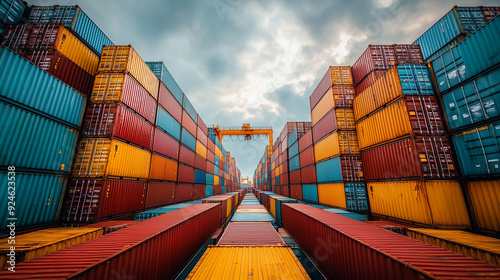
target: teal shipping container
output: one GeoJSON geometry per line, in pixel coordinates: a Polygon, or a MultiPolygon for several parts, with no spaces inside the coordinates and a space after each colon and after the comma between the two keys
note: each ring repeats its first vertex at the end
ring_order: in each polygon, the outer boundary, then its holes
{"type": "Polygon", "coordinates": [[[500,69],[473,80],[450,92],[442,97],[446,119],[450,129],[454,130],[471,125],[478,125],[495,117],[500,116],[500,69]]]}
{"type": "Polygon", "coordinates": [[[205,197],[208,197],[213,196],[213,185],[206,185],[205,192],[205,197]]]}
{"type": "Polygon", "coordinates": [[[300,159],[299,155],[294,156],[296,157],[290,158],[289,163],[289,170],[292,171],[299,170],[300,168],[300,159]]]}
{"type": "Polygon", "coordinates": [[[343,180],[342,174],[341,159],[340,157],[336,157],[316,164],[316,174],[317,182],[321,183],[332,182],[339,182],[343,180]]]}
{"type": "Polygon", "coordinates": [[[318,203],[318,196],[317,185],[313,184],[310,184],[306,185],[302,185],[302,189],[303,199],[305,201],[316,203],[318,203]]]}
{"type": "Polygon", "coordinates": [[[18,233],[20,229],[41,226],[45,224],[55,223],[58,220],[62,203],[62,198],[64,194],[67,183],[67,177],[62,175],[29,173],[15,172],[15,210],[12,217],[8,211],[8,202],[10,201],[7,194],[7,183],[12,175],[2,170],[0,173],[0,182],[4,183],[5,195],[0,196],[0,203],[5,206],[0,208],[0,232],[7,232],[8,218],[17,218],[16,223],[16,230],[18,233]]]}
{"type": "Polygon", "coordinates": [[[404,95],[436,95],[432,84],[432,79],[428,67],[424,65],[410,64],[405,64],[401,65],[397,65],[397,69],[402,89],[404,95]]]}
{"type": "Polygon", "coordinates": [[[180,204],[176,204],[163,207],[150,210],[142,212],[135,214],[135,220],[138,221],[142,221],[150,219],[158,216],[162,214],[168,213],[173,211],[187,207],[192,205],[192,203],[178,203],[180,204]]]}
{"type": "Polygon", "coordinates": [[[189,133],[185,128],[182,128],[181,139],[181,143],[186,147],[192,150],[192,151],[196,151],[196,138],[189,133]]]}
{"type": "Polygon", "coordinates": [[[206,172],[205,172],[201,170],[195,169],[195,184],[206,184],[206,172]]]}
{"type": "Polygon", "coordinates": [[[272,216],[268,213],[264,213],[244,212],[238,212],[233,215],[231,222],[273,222],[274,220],[272,216]]]}
{"type": "Polygon", "coordinates": [[[74,128],[78,128],[82,121],[86,103],[86,98],[82,94],[36,66],[27,60],[23,58],[4,47],[0,47],[0,99],[4,101],[23,108],[52,119],[74,128]]]}
{"type": "Polygon", "coordinates": [[[454,135],[453,140],[460,165],[462,172],[465,176],[478,176],[500,174],[500,122],[490,124],[473,129],[454,135]]]}
{"type": "Polygon", "coordinates": [[[347,211],[339,209],[331,208],[327,208],[329,209],[323,209],[326,211],[344,216],[345,217],[346,217],[360,221],[367,221],[368,219],[364,216],[360,214],[347,211]]]}
{"type": "Polygon", "coordinates": [[[275,196],[276,204],[276,220],[279,225],[282,225],[282,209],[283,203],[297,203],[297,201],[296,199],[288,198],[276,198],[275,196]]]}
{"type": "Polygon", "coordinates": [[[288,147],[291,147],[298,139],[298,132],[296,128],[288,137],[287,139],[288,147]]]}
{"type": "Polygon", "coordinates": [[[165,66],[163,62],[159,61],[154,61],[156,62],[146,62],[146,63],[151,70],[163,83],[172,94],[179,103],[181,106],[183,102],[183,93],[179,86],[168,70],[165,66]]]}
{"type": "Polygon", "coordinates": [[[26,2],[19,0],[0,0],[0,25],[5,24],[16,24],[20,21],[27,6],[26,2]]]}
{"type": "Polygon", "coordinates": [[[178,140],[180,140],[180,136],[181,126],[173,117],[160,106],[158,106],[157,111],[157,117],[156,121],[158,127],[171,136],[178,140]]]}
{"type": "Polygon", "coordinates": [[[289,147],[289,156],[290,158],[295,156],[298,155],[299,152],[298,141],[297,141],[289,147]]]}
{"type": "Polygon", "coordinates": [[[215,184],[214,183],[214,175],[207,172],[206,175],[206,184],[211,185],[215,184]]]}
{"type": "Polygon", "coordinates": [[[366,187],[364,183],[344,183],[347,210],[351,211],[362,212],[368,212],[368,202],[367,198],[366,187]]]}
{"type": "Polygon", "coordinates": [[[101,56],[103,46],[115,45],[112,42],[104,33],[82,10],[79,6],[31,6],[31,12],[28,18],[28,23],[40,23],[44,24],[49,23],[61,23],[68,28],[95,52],[101,56]]]}
{"type": "Polygon", "coordinates": [[[70,172],[75,150],[78,134],[76,130],[41,116],[0,101],[0,166],[15,166],[19,169],[32,169],[61,172],[70,172]]]}

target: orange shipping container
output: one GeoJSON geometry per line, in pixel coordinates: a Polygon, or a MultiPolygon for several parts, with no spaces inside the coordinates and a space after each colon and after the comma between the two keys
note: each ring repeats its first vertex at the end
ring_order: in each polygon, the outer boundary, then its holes
{"type": "Polygon", "coordinates": [[[110,72],[117,72],[122,73],[127,72],[131,75],[148,91],[150,95],[157,99],[158,95],[159,80],[137,53],[130,45],[122,45],[118,46],[104,46],[98,68],[99,73],[110,72]]]}
{"type": "Polygon", "coordinates": [[[312,124],[313,126],[334,107],[333,94],[332,89],[331,87],[321,99],[311,112],[311,118],[312,124]]]}
{"type": "Polygon", "coordinates": [[[324,160],[330,158],[343,154],[359,154],[360,152],[358,144],[356,132],[352,131],[341,131],[333,133],[314,145],[315,162],[319,162],[324,160]]]}
{"type": "Polygon", "coordinates": [[[155,154],[153,154],[151,160],[150,177],[149,179],[157,180],[176,181],[177,179],[177,174],[178,162],[174,161],[155,154]]]}

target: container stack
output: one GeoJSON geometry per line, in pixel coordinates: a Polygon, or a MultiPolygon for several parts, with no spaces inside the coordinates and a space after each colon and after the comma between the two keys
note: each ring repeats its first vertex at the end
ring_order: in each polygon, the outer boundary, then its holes
{"type": "Polygon", "coordinates": [[[263,190],[268,191],[272,190],[273,184],[272,179],[272,175],[270,171],[271,167],[271,158],[272,156],[270,152],[272,147],[266,146],[264,153],[258,164],[256,169],[254,175],[253,181],[255,185],[255,188],[263,190]]]}
{"type": "Polygon", "coordinates": [[[27,2],[20,0],[0,0],[0,36],[1,38],[6,25],[17,24],[21,21],[24,13],[27,7],[27,2]]]}
{"type": "MultiPolygon", "coordinates": [[[[103,50],[89,105],[88,105],[82,130],[82,138],[79,143],[73,173],[73,178],[69,184],[65,200],[62,222],[70,224],[88,223],[97,221],[103,218],[144,209],[144,200],[151,163],[157,164],[151,153],[153,141],[156,105],[159,81],[145,63],[131,46],[105,46],[103,50]]],[[[160,168],[152,167],[151,174],[175,180],[168,171],[161,172],[160,168]]]]}
{"type": "MultiPolygon", "coordinates": [[[[368,192],[371,211],[374,216],[387,217],[398,220],[432,227],[451,228],[469,228],[470,224],[464,198],[457,177],[451,149],[445,131],[440,111],[427,66],[418,63],[418,59],[407,63],[400,63],[392,67],[354,98],[354,114],[368,192]]],[[[361,64],[360,60],[366,59],[365,54],[355,64],[361,64]]]]}
{"type": "Polygon", "coordinates": [[[465,39],[469,35],[491,20],[500,13],[500,7],[461,7],[455,6],[437,22],[416,40],[413,44],[419,44],[421,49],[423,58],[426,61],[432,61],[439,57],[465,39]]]}
{"type": "Polygon", "coordinates": [[[500,41],[498,35],[500,31],[500,18],[496,17],[458,44],[432,61],[432,67],[444,111],[447,126],[451,131],[455,151],[465,183],[464,188],[469,200],[470,212],[477,228],[484,232],[500,234],[500,223],[498,217],[499,209],[500,180],[500,151],[499,147],[500,117],[500,109],[498,105],[500,101],[500,58],[497,54],[500,50],[500,41]]]}

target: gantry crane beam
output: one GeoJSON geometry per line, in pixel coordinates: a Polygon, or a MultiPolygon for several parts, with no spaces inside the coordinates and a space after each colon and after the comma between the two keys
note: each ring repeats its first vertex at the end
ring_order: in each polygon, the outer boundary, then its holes
{"type": "Polygon", "coordinates": [[[240,135],[245,136],[245,140],[251,140],[253,135],[269,135],[269,146],[268,151],[269,157],[272,153],[273,149],[273,132],[272,128],[254,128],[249,125],[251,124],[243,124],[241,128],[232,127],[228,128],[220,127],[217,125],[213,126],[214,131],[220,141],[222,142],[222,137],[225,135],[240,135]]]}

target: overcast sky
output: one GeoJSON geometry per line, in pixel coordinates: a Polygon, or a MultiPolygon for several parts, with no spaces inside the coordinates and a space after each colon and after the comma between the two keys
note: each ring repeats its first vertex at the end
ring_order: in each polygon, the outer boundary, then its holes
{"type": "MultiPolygon", "coordinates": [[[[243,123],[249,123],[253,126],[273,126],[274,138],[278,136],[287,121],[310,121],[309,97],[329,65],[352,65],[369,44],[411,43],[455,5],[500,5],[500,1],[394,0],[308,0],[275,0],[271,1],[259,0],[103,0],[68,1],[64,0],[27,0],[32,5],[79,5],[108,36],[116,44],[131,44],[145,61],[163,61],[206,124],[218,124],[224,126],[239,126],[243,123]]],[[[224,140],[224,146],[235,157],[243,176],[252,176],[254,171],[268,141],[241,142],[233,137],[236,142],[224,140]]]]}

